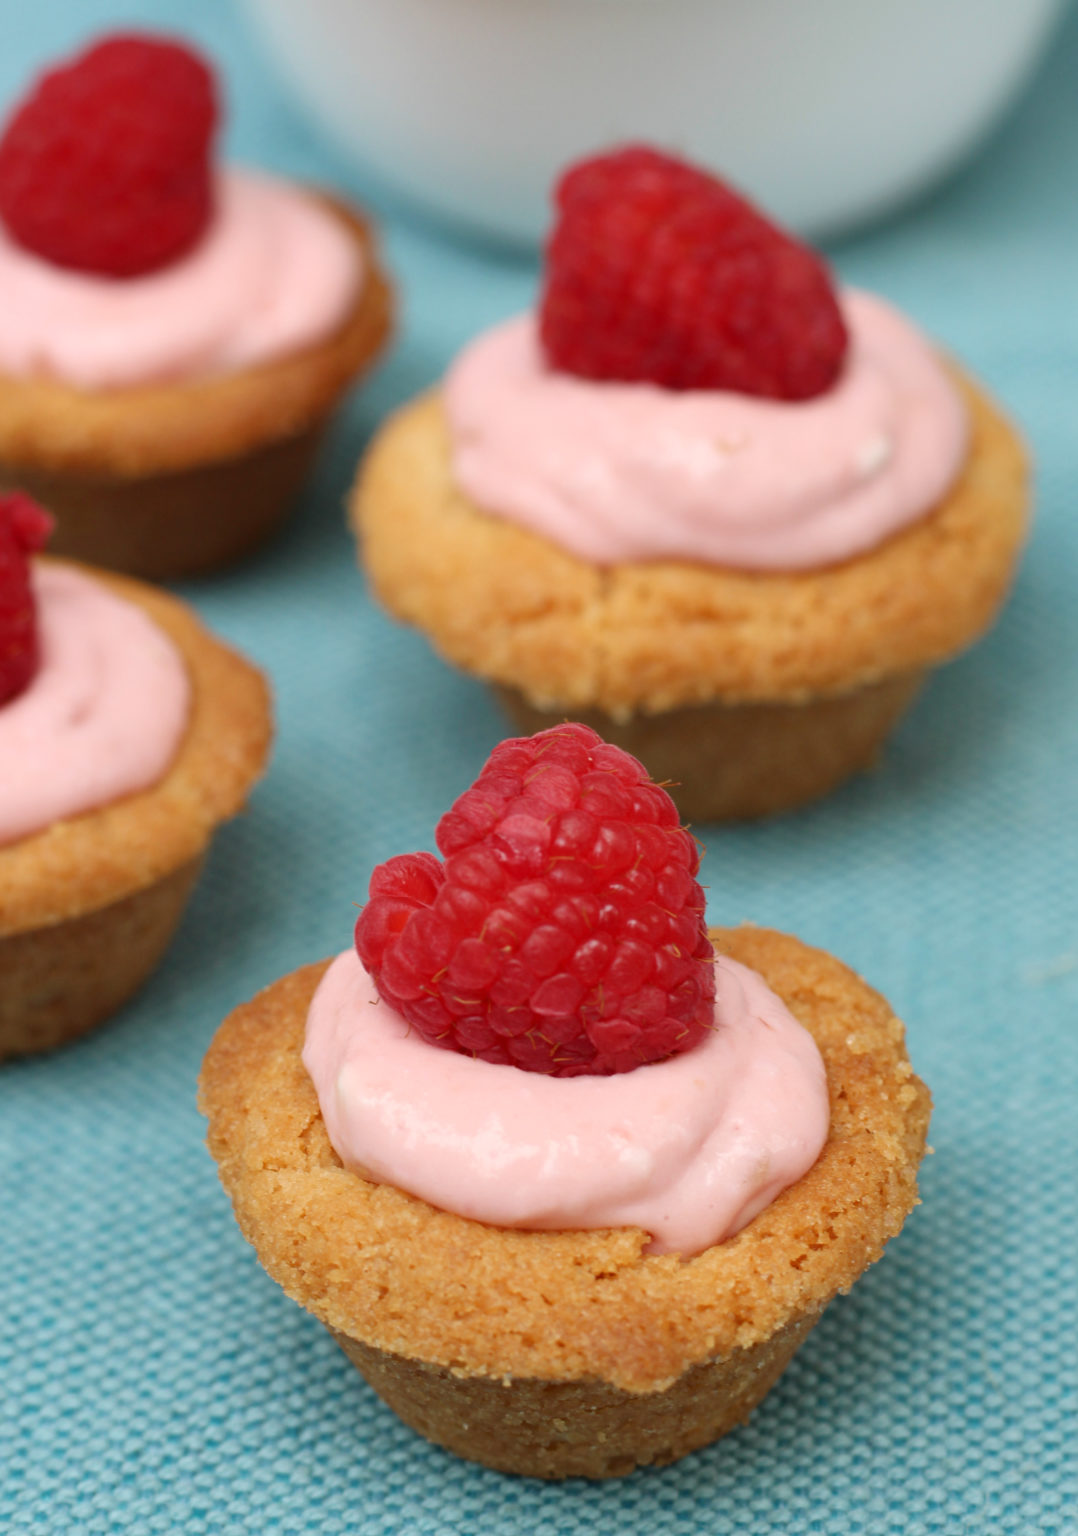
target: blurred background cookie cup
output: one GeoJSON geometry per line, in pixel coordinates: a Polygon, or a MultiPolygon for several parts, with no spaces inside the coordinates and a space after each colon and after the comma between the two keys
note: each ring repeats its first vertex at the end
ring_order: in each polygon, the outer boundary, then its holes
{"type": "Polygon", "coordinates": [[[58,520],[54,552],[150,579],[181,579],[238,560],[273,530],[298,493],[326,424],[342,396],[382,349],[390,327],[391,292],[378,263],[373,232],[361,214],[317,189],[222,162],[216,147],[224,88],[210,60],[180,40],[147,33],[104,32],[74,55],[53,60],[4,105],[0,155],[0,486],[25,491],[51,506],[58,520]]]}
{"type": "MultiPolygon", "coordinates": [[[[72,727],[55,706],[38,711],[36,719],[61,720],[45,737],[33,763],[69,759],[79,770],[71,808],[0,842],[0,1060],[53,1049],[92,1030],[116,1012],[147,980],[175,934],[218,828],[241,812],[267,764],[274,732],[270,688],[261,671],[210,632],[184,602],[139,581],[52,559],[41,563],[47,576],[66,583],[53,609],[81,611],[71,602],[71,582],[137,611],[169,644],[190,686],[181,736],[158,776],[115,794],[80,793],[83,780],[101,785],[100,743],[108,739],[110,760],[123,760],[125,748],[109,698],[122,691],[113,644],[93,630],[78,639],[96,656],[90,674],[97,692],[82,684],[83,718],[72,727]]],[[[78,686],[46,680],[53,697],[79,697],[78,686]]],[[[146,701],[138,695],[140,734],[145,734],[146,701]]],[[[60,619],[51,628],[49,643],[56,654],[60,619]]],[[[8,811],[20,785],[8,778],[8,811]]],[[[26,742],[31,732],[16,730],[11,740],[26,742]]],[[[159,674],[158,691],[167,691],[168,676],[159,674]]],[[[52,675],[63,672],[63,660],[51,664],[52,675]]],[[[13,704],[33,695],[33,683],[13,704]]],[[[148,649],[144,631],[139,654],[148,649]]]]}
{"type": "Polygon", "coordinates": [[[566,719],[581,720],[645,762],[656,781],[668,783],[683,818],[697,822],[754,817],[785,811],[828,792],[853,773],[871,766],[926,673],[961,652],[990,626],[1009,589],[1028,523],[1027,467],[1022,440],[978,385],[964,377],[960,384],[972,418],[968,459],[945,499],[896,535],[857,557],[819,570],[758,572],[673,560],[594,566],[532,532],[475,507],[454,482],[444,397],[432,393],[406,405],[381,428],[362,463],[349,505],[365,571],[375,595],[395,618],[420,628],[443,659],[490,684],[518,731],[532,732],[566,719]]]}

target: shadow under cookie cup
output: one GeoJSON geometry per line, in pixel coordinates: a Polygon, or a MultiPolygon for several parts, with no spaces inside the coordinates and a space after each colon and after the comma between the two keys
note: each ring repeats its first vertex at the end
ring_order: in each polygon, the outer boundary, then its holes
{"type": "Polygon", "coordinates": [[[60,821],[0,849],[0,1058],[48,1050],[82,1035],[113,1014],[148,979],[178,926],[217,827],[240,811],[267,762],[273,728],[268,686],[257,669],[209,633],[182,602],[141,583],[95,571],[86,573],[143,611],[176,644],[192,683],[191,718],[172,764],[156,785],[112,803],[60,821]]]}
{"type": "Polygon", "coordinates": [[[758,970],[817,1041],[827,1069],[832,1116],[829,1140],[815,1166],[735,1237],[689,1259],[645,1254],[647,1235],[634,1228],[578,1232],[527,1232],[489,1227],[439,1210],[390,1186],[374,1184],[344,1169],[328,1141],[315,1093],[301,1061],[306,1011],[325,966],[296,971],[232,1014],[218,1033],[203,1068],[199,1101],[209,1120],[209,1144],[242,1229],[273,1279],[328,1327],[377,1392],[415,1429],[459,1454],[500,1470],[544,1477],[605,1477],[676,1459],[742,1423],[779,1374],[829,1301],[875,1260],[916,1203],[916,1174],[927,1132],[930,1096],[909,1067],[901,1025],[882,998],[833,958],[776,932],[745,928],[712,933],[720,951],[758,970]]]}
{"type": "Polygon", "coordinates": [[[296,501],[342,395],[378,360],[392,329],[393,297],[369,223],[347,206],[327,196],[322,201],[347,228],[363,255],[363,281],[349,315],[331,335],[313,345],[263,364],[215,377],[184,382],[86,392],[56,381],[0,376],[0,488],[25,490],[57,515],[52,552],[151,580],[177,580],[208,573],[242,559],[270,536],[296,501]]]}
{"type": "Polygon", "coordinates": [[[360,470],[350,507],[371,587],[392,615],[421,629],[444,659],[487,681],[518,729],[531,731],[569,719],[583,721],[642,760],[657,781],[666,782],[686,821],[756,817],[802,805],[872,764],[929,670],[959,654],[990,627],[1009,589],[1027,528],[1029,499],[1025,450],[1016,431],[978,385],[955,370],[971,419],[971,444],[965,465],[944,501],[880,546],[837,566],[794,572],[752,572],[666,560],[597,568],[471,503],[453,482],[448,424],[439,395],[426,396],[406,407],[380,432],[360,470]]]}

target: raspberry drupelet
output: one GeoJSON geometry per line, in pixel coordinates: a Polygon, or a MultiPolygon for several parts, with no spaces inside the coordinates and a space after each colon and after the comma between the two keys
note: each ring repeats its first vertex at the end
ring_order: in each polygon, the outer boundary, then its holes
{"type": "Polygon", "coordinates": [[[33,679],[39,664],[37,613],[31,583],[30,556],[44,546],[52,527],[52,519],[29,496],[17,492],[0,496],[0,706],[21,693],[33,679]]]}
{"type": "Polygon", "coordinates": [[[840,374],[848,343],[846,328],[826,265],[818,255],[773,224],[743,198],[707,172],[650,147],[630,146],[570,166],[556,188],[556,222],[546,251],[546,279],[540,314],[541,340],[553,368],[591,380],[650,383],[672,390],[725,390],[789,401],[807,399],[829,390],[840,374]]]}
{"type": "Polygon", "coordinates": [[[426,852],[398,856],[375,869],[355,933],[358,955],[384,997],[429,1042],[486,1060],[556,1076],[620,1073],[693,1047],[712,1024],[715,986],[712,948],[704,924],[705,898],[697,879],[699,852],[669,797],[637,760],[581,724],[567,724],[498,745],[476,781],[440,820],[435,837],[445,862],[426,852]]]}

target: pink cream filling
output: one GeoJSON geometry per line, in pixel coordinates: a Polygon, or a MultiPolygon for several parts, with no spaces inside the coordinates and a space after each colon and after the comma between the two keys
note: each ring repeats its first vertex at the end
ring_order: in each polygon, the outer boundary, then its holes
{"type": "Polygon", "coordinates": [[[141,610],[111,593],[102,584],[70,568],[41,566],[33,573],[43,660],[28,689],[0,708],[0,846],[18,841],[61,820],[98,808],[156,783],[170,766],[188,723],[191,691],[186,667],[174,645],[141,610]]]}
{"type": "Polygon", "coordinates": [[[499,1227],[554,1230],[639,1226],[651,1236],[650,1252],[694,1254],[733,1235],[813,1166],[827,1138],[829,1119],[827,1077],[815,1042],[756,973],[725,957],[716,960],[715,1028],[698,1047],[664,1062],[616,1076],[557,1079],[485,1062],[429,1045],[379,995],[353,950],[336,958],[319,986],[308,1015],[303,1060],[315,1086],[331,1143],[347,1168],[403,1189],[444,1210],[499,1227]]]}
{"type": "Polygon", "coordinates": [[[17,247],[0,228],[0,372],[19,378],[50,377],[82,389],[95,390],[204,377],[259,364],[318,342],[343,323],[362,284],[362,259],[356,240],[332,213],[300,188],[261,174],[229,169],[220,175],[216,214],[207,235],[190,255],[159,272],[126,280],[108,280],[59,268],[17,247]]]}
{"type": "Polygon", "coordinates": [[[873,295],[849,290],[842,299],[852,342],[844,372],[833,390],[808,402],[784,403],[719,391],[670,392],[650,385],[591,383],[546,367],[532,316],[519,317],[489,331],[465,350],[448,374],[445,395],[451,430],[453,472],[457,485],[482,509],[530,529],[585,561],[603,565],[658,559],[688,560],[753,570],[809,569],[839,562],[873,547],[927,513],[950,488],[967,454],[968,424],[963,402],[930,345],[898,312],[873,295]]]}

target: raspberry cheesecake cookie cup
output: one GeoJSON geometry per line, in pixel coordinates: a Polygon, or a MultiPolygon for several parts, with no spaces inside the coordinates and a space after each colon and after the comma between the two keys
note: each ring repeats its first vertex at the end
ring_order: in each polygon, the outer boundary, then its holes
{"type": "Polygon", "coordinates": [[[902,1027],[882,998],[833,958],[774,931],[705,929],[697,849],[668,796],[633,758],[578,724],[503,743],[436,830],[440,854],[401,855],[375,870],[351,951],[285,977],[225,1020],[204,1062],[200,1092],[213,1154],[239,1223],[271,1277],[326,1325],[371,1385],[410,1426],[458,1454],[500,1470],[544,1477],[607,1477],[674,1460],[742,1423],[776,1380],[831,1298],[874,1261],[913,1208],[930,1103],[906,1056],[902,1027]]]}
{"type": "Polygon", "coordinates": [[[976,383],[946,361],[891,307],[867,293],[835,292],[823,263],[710,176],[649,149],[631,148],[578,165],[562,179],[539,312],[499,326],[470,345],[450,369],[443,388],[404,408],[374,441],[351,504],[372,587],[392,614],[421,628],[446,659],[490,681],[516,723],[530,731],[561,718],[583,719],[642,758],[691,820],[766,815],[817,797],[872,761],[929,669],[960,652],[989,626],[1009,587],[1028,520],[1025,457],[1015,432],[976,383]]]}
{"type": "Polygon", "coordinates": [[[217,826],[240,810],[266,762],[271,734],[268,691],[259,672],[208,634],[184,604],[140,583],[63,562],[28,559],[48,535],[49,520],[28,497],[0,496],[0,977],[0,1058],[48,1049],[84,1033],[113,1013],[143,982],[162,955],[182,914],[217,826]]]}
{"type": "Polygon", "coordinates": [[[185,45],[149,36],[115,35],[43,76],[14,112],[0,140],[0,279],[6,299],[0,322],[0,481],[29,490],[57,513],[55,551],[156,580],[203,573],[241,558],[271,532],[294,501],[339,398],[382,350],[390,328],[391,296],[366,219],[337,200],[266,175],[213,164],[218,92],[210,68],[185,45]]]}

